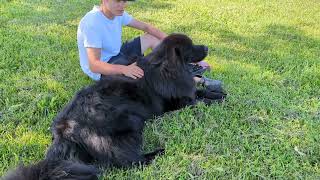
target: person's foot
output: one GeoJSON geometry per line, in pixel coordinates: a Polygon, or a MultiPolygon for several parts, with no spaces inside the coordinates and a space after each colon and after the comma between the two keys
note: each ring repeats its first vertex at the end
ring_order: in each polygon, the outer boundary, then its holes
{"type": "Polygon", "coordinates": [[[203,61],[198,62],[196,63],[197,65],[202,67],[203,69],[208,70],[209,70],[210,72],[211,68],[210,64],[203,60],[203,61]]]}
{"type": "Polygon", "coordinates": [[[201,77],[200,84],[208,89],[208,90],[216,92],[224,92],[223,88],[222,87],[222,81],[218,80],[215,80],[204,77],[201,77]]]}
{"type": "Polygon", "coordinates": [[[201,61],[197,63],[196,64],[202,67],[207,70],[210,70],[211,68],[211,67],[207,62],[203,60],[204,61],[201,61]]]}
{"type": "Polygon", "coordinates": [[[194,76],[198,76],[196,75],[201,76],[204,72],[208,69],[206,69],[201,66],[197,64],[191,63],[190,63],[186,66],[188,66],[188,71],[194,76]]]}

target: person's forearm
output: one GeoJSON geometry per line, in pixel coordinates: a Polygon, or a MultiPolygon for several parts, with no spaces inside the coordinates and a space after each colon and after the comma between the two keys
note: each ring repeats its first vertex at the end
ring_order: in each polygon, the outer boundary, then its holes
{"type": "Polygon", "coordinates": [[[101,74],[106,75],[114,75],[123,74],[123,65],[110,64],[105,62],[99,61],[95,61],[90,64],[90,69],[92,72],[101,74]]]}

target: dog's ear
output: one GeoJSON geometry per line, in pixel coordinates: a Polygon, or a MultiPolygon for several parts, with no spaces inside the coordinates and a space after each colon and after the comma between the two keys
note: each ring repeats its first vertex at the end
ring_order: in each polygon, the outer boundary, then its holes
{"type": "Polygon", "coordinates": [[[181,49],[179,47],[175,47],[174,49],[175,53],[176,56],[180,58],[182,57],[181,54],[182,56],[181,49]]]}
{"type": "Polygon", "coordinates": [[[179,64],[183,62],[183,53],[180,46],[179,48],[179,46],[180,45],[176,45],[172,47],[168,47],[166,55],[166,61],[168,61],[168,64],[179,64]]]}
{"type": "Polygon", "coordinates": [[[183,43],[183,41],[179,41],[179,38],[174,36],[169,36],[169,37],[162,41],[153,51],[151,58],[151,64],[155,65],[168,66],[175,64],[183,62],[183,52],[181,43],[183,43]]]}
{"type": "Polygon", "coordinates": [[[163,41],[162,43],[158,45],[155,49],[154,48],[152,52],[149,56],[149,62],[150,64],[158,66],[158,65],[162,64],[164,60],[167,56],[167,51],[166,46],[163,41]]]}

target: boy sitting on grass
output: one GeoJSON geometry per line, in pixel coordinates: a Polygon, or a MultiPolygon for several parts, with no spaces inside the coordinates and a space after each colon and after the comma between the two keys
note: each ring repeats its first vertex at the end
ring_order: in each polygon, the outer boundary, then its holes
{"type": "MultiPolygon", "coordinates": [[[[153,49],[168,35],[151,25],[133,18],[133,17],[124,11],[127,6],[127,0],[101,0],[100,6],[96,6],[82,18],[78,27],[77,36],[79,54],[81,67],[84,73],[94,80],[98,81],[108,75],[123,75],[135,79],[143,77],[144,73],[142,69],[138,67],[135,63],[130,64],[129,59],[136,57],[142,57],[145,51],[149,48],[153,49]],[[146,32],[141,36],[137,37],[130,41],[122,44],[122,26],[127,26],[146,32]]],[[[204,72],[203,70],[209,67],[207,63],[202,62],[203,66],[190,66],[190,72],[199,75],[194,77],[194,78],[197,83],[207,86],[220,86],[221,82],[217,80],[213,80],[200,76],[204,72]]]]}

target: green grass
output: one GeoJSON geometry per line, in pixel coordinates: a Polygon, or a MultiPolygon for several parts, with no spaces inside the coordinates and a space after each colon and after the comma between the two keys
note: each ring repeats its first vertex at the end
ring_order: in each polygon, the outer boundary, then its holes
{"type": "MultiPolygon", "coordinates": [[[[294,0],[272,1],[254,0],[250,1],[240,0],[191,0],[187,1],[179,0],[140,0],[128,6],[128,11],[137,18],[153,24],[168,33],[181,32],[190,36],[195,42],[208,45],[211,50],[207,60],[214,68],[213,72],[207,73],[208,77],[222,80],[229,95],[226,102],[208,107],[200,105],[198,109],[186,109],[166,115],[148,124],[145,133],[145,151],[161,146],[166,148],[166,155],[157,158],[153,164],[142,169],[138,167],[128,170],[112,169],[105,172],[105,179],[263,179],[320,179],[320,173],[320,2],[316,0],[294,0]]],[[[51,141],[50,124],[57,113],[72,97],[76,91],[93,82],[80,71],[76,41],[76,31],[79,20],[98,0],[67,1],[47,0],[0,0],[0,163],[0,176],[20,162],[29,163],[38,161],[44,157],[45,152],[51,141]]],[[[128,40],[142,33],[125,27],[123,40],[128,40]]]]}

